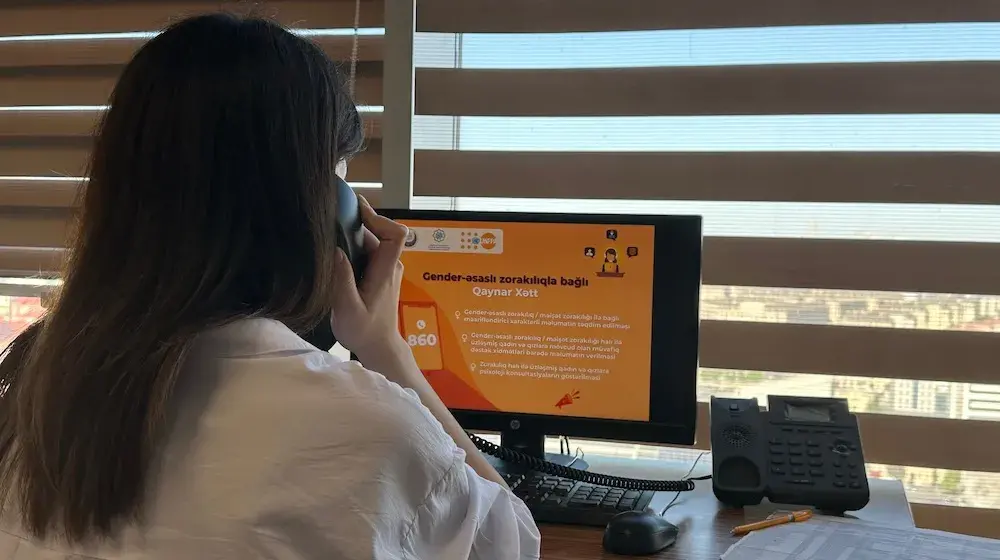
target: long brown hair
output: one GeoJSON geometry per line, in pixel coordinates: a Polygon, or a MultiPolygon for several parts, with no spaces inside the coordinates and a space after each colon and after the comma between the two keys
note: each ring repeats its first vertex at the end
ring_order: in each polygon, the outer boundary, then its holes
{"type": "Polygon", "coordinates": [[[112,536],[122,525],[139,520],[148,477],[164,434],[167,404],[192,339],[206,328],[250,316],[273,317],[300,332],[312,327],[329,311],[335,242],[335,166],[363,148],[359,115],[336,68],[318,47],[267,20],[218,14],[182,20],[145,44],[126,67],[115,89],[95,143],[76,236],[59,300],[43,319],[11,343],[0,369],[0,498],[20,515],[23,526],[38,538],[57,536],[73,542],[112,536]]]}

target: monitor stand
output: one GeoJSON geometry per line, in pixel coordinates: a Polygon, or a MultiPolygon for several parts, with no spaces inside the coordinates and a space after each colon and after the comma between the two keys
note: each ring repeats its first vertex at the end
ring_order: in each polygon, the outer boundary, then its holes
{"type": "MultiPolygon", "coordinates": [[[[587,470],[589,465],[583,458],[569,455],[550,453],[545,453],[545,434],[541,432],[521,429],[517,430],[501,430],[501,446],[510,449],[562,466],[567,466],[581,470],[587,470]]],[[[499,472],[518,473],[528,470],[524,466],[487,456],[490,461],[499,472]]]]}

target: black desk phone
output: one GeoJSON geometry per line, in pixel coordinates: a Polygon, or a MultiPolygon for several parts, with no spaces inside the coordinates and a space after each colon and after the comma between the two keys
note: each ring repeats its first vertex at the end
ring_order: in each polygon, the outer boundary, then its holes
{"type": "Polygon", "coordinates": [[[869,503],[869,490],[857,417],[849,411],[846,399],[768,396],[768,410],[762,412],[756,399],[711,398],[711,443],[713,459],[713,492],[722,503],[734,506],[756,505],[766,496],[771,502],[814,506],[821,510],[838,513],[859,510],[869,503]]]}

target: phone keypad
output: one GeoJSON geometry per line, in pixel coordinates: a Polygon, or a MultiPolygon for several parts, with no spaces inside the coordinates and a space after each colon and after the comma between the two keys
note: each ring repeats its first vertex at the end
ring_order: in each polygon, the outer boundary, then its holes
{"type": "Polygon", "coordinates": [[[865,476],[863,463],[857,454],[858,444],[844,439],[842,430],[812,430],[804,428],[781,427],[781,431],[769,440],[769,455],[771,477],[776,482],[797,485],[831,484],[836,488],[860,489],[865,476]]]}

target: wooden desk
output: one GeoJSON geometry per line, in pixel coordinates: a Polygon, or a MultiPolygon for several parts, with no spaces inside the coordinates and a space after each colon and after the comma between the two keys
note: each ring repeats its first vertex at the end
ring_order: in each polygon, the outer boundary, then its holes
{"type": "MultiPolygon", "coordinates": [[[[695,491],[682,494],[663,517],[679,527],[680,533],[677,542],[660,553],[646,558],[680,560],[715,560],[739,539],[729,535],[730,530],[737,525],[762,519],[776,509],[791,509],[766,503],[753,508],[739,509],[724,509],[713,496],[710,481],[700,481],[695,491]]],[[[542,525],[542,560],[559,560],[621,559],[626,557],[605,553],[602,547],[603,528],[551,525],[542,525]]],[[[860,519],[897,526],[914,527],[914,521],[900,481],[871,479],[870,484],[872,499],[868,506],[852,515],[860,519]]],[[[590,470],[622,476],[665,479],[682,477],[691,465],[638,459],[628,460],[587,456],[590,470]]],[[[692,475],[697,476],[710,473],[711,466],[703,464],[692,475]]]]}

